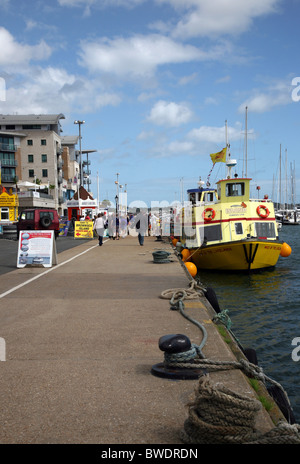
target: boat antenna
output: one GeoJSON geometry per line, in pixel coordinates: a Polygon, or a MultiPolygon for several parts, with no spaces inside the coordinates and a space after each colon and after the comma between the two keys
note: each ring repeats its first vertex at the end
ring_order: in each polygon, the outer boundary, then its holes
{"type": "MultiPolygon", "coordinates": [[[[245,110],[245,162],[244,160],[245,166],[245,177],[247,177],[247,173],[248,155],[248,108],[246,105],[245,110]]],[[[244,169],[244,164],[243,167],[244,169]]],[[[244,177],[244,172],[243,175],[244,177]]]]}
{"type": "Polygon", "coordinates": [[[230,144],[228,143],[227,128],[227,119],[225,122],[225,133],[226,147],[227,161],[226,159],[227,173],[227,178],[231,178],[232,177],[231,172],[232,168],[237,164],[236,160],[232,159],[231,160],[230,148],[230,144]]]}

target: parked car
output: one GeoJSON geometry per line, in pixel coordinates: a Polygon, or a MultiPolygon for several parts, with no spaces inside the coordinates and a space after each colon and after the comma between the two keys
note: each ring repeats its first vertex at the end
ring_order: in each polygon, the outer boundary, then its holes
{"type": "Polygon", "coordinates": [[[22,211],[19,218],[17,225],[18,237],[21,230],[54,230],[56,239],[59,234],[59,229],[60,231],[58,212],[54,209],[28,209],[22,211]]]}

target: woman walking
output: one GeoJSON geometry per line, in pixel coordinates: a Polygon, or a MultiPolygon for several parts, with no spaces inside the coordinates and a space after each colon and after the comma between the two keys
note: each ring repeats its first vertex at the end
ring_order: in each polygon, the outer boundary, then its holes
{"type": "Polygon", "coordinates": [[[105,229],[105,224],[104,215],[103,213],[99,213],[94,223],[94,230],[96,230],[99,240],[99,246],[102,246],[103,242],[103,238],[105,229]]]}

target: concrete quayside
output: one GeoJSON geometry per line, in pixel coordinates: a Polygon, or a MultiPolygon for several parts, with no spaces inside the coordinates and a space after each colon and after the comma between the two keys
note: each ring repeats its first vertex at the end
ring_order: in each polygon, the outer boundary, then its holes
{"type": "Polygon", "coordinates": [[[178,252],[167,237],[158,242],[154,237],[146,237],[143,247],[139,246],[137,238],[129,236],[119,240],[106,240],[101,248],[96,240],[85,241],[76,247],[59,253],[58,264],[48,269],[40,267],[25,267],[2,275],[0,280],[1,320],[0,336],[5,342],[6,360],[0,364],[2,371],[0,383],[1,418],[0,439],[1,444],[155,444],[184,446],[202,443],[278,442],[278,436],[284,437],[287,442],[300,442],[296,426],[290,426],[274,402],[268,413],[262,404],[261,397],[271,401],[263,382],[250,380],[241,367],[249,364],[244,354],[217,315],[201,288],[189,274],[178,252]],[[203,333],[193,321],[197,321],[205,330],[207,338],[202,351],[203,358],[189,361],[199,366],[199,376],[195,378],[164,376],[164,372],[182,373],[182,367],[172,367],[164,371],[164,353],[158,345],[170,335],[179,335],[179,343],[187,339],[197,346],[201,345],[203,333]],[[158,251],[169,253],[169,259],[162,263],[154,262],[153,254],[158,251]],[[213,410],[215,396],[222,399],[215,402],[227,408],[228,412],[213,410]],[[191,287],[198,293],[190,299],[180,295],[184,289],[188,294],[191,287]],[[210,365],[203,367],[205,361],[222,364],[222,369],[212,370],[210,365]],[[244,411],[238,412],[234,418],[232,412],[238,404],[244,411]],[[172,309],[169,298],[175,295],[179,295],[172,309]],[[158,376],[154,368],[158,365],[163,374],[158,376]],[[201,408],[205,411],[205,417],[198,416],[201,408]]]}

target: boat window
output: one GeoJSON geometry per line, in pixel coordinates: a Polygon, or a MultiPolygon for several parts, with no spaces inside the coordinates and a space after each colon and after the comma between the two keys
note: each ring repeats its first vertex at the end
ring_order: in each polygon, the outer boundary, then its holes
{"type": "Polygon", "coordinates": [[[244,195],[245,191],[245,183],[243,182],[239,182],[237,183],[227,183],[226,186],[226,195],[227,197],[234,196],[240,196],[244,195]]]}
{"type": "Polygon", "coordinates": [[[214,225],[201,227],[199,229],[201,241],[205,243],[208,242],[220,240],[222,239],[222,235],[221,226],[220,224],[216,224],[218,225],[214,225]]]}
{"type": "Polygon", "coordinates": [[[242,223],[235,223],[235,233],[238,235],[243,234],[243,227],[242,223]]]}
{"type": "Polygon", "coordinates": [[[214,192],[206,192],[204,196],[204,201],[207,202],[213,202],[214,200],[214,192]]]}
{"type": "Polygon", "coordinates": [[[274,223],[260,222],[259,223],[255,223],[256,233],[257,237],[264,238],[275,238],[276,236],[275,229],[275,225],[274,223]]]}
{"type": "Polygon", "coordinates": [[[197,203],[196,202],[195,193],[191,193],[190,196],[190,200],[192,203],[193,204],[197,203]]]}

